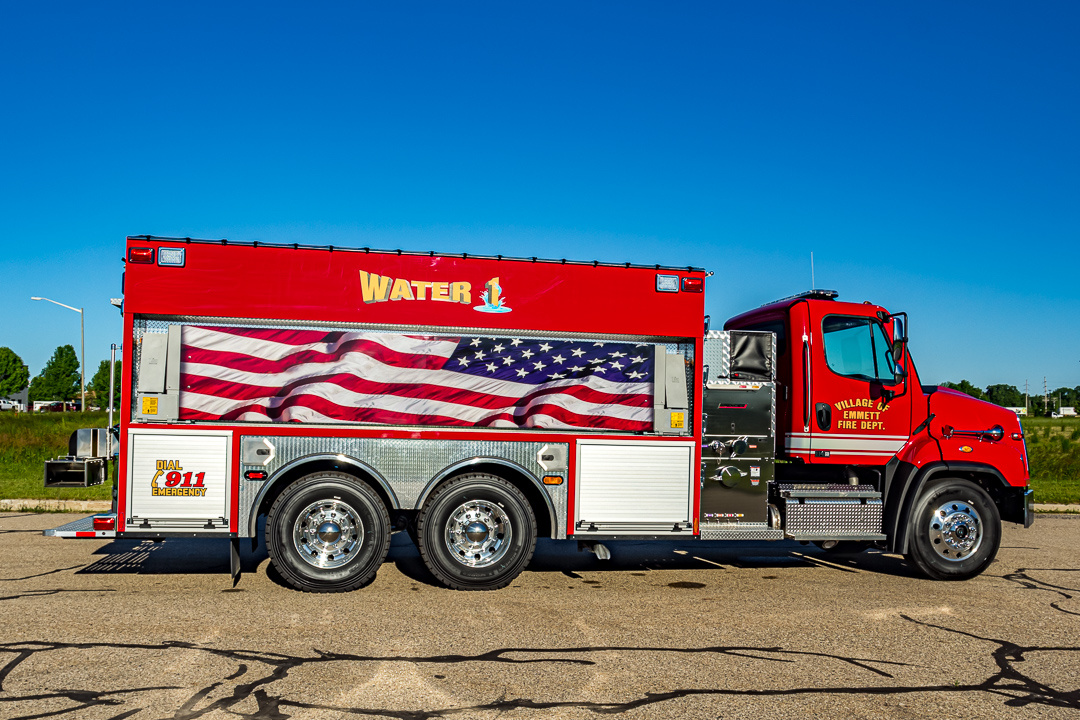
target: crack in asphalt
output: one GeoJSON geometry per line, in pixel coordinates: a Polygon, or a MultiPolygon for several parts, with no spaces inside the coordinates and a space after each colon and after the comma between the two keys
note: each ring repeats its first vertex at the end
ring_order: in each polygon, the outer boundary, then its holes
{"type": "MultiPolygon", "coordinates": [[[[1080,570],[1076,568],[1061,569],[1055,568],[1019,568],[1013,572],[999,577],[1005,580],[1019,584],[1025,589],[1049,592],[1059,595],[1065,600],[1072,600],[1074,596],[1065,591],[1080,593],[1080,589],[1072,588],[1056,585],[1031,577],[1028,573],[1034,571],[1063,572],[1076,572],[1080,570]]],[[[1050,607],[1064,614],[1075,616],[1080,616],[1080,612],[1073,611],[1061,607],[1058,600],[1050,603],[1050,607]]]]}
{"type": "Polygon", "coordinates": [[[32,579],[42,577],[49,575],[76,569],[84,566],[83,563],[65,568],[61,568],[45,572],[27,576],[15,578],[0,578],[0,582],[8,582],[32,579]]]}
{"type": "Polygon", "coordinates": [[[54,589],[31,590],[8,596],[0,596],[0,601],[13,600],[25,598],[32,598],[43,597],[65,593],[93,593],[116,592],[116,589],[67,589],[58,588],[54,589]]]}
{"type": "MultiPolygon", "coordinates": [[[[852,695],[879,696],[912,693],[949,693],[982,692],[1005,698],[1004,706],[1021,707],[1031,704],[1080,710],[1080,690],[1061,691],[1020,671],[1016,666],[1037,652],[1080,653],[1080,646],[1025,645],[923,621],[901,614],[902,620],[933,630],[958,635],[992,645],[989,655],[997,670],[979,682],[965,684],[847,685],[777,689],[681,688],[663,692],[648,692],[630,699],[614,701],[546,701],[529,697],[507,698],[467,706],[428,710],[338,706],[292,699],[272,692],[272,686],[298,668],[328,662],[438,664],[486,663],[499,664],[565,664],[602,667],[602,660],[585,657],[608,652],[639,652],[723,656],[789,663],[805,658],[831,659],[888,679],[896,677],[884,668],[915,667],[910,663],[787,649],[782,647],[724,646],[681,648],[616,646],[594,646],[563,648],[499,648],[482,653],[423,656],[393,655],[367,655],[316,650],[309,657],[262,651],[220,649],[190,642],[136,643],[76,643],[42,642],[0,643],[0,652],[13,655],[0,670],[0,694],[5,680],[18,666],[39,654],[62,650],[118,649],[131,653],[137,651],[193,650],[237,662],[235,672],[192,693],[169,717],[179,720],[194,720],[219,710],[249,720],[281,720],[291,717],[286,711],[291,708],[410,720],[436,720],[469,713],[526,710],[584,709],[599,714],[617,714],[677,699],[698,696],[774,697],[808,695],[852,695]],[[271,671],[247,682],[234,684],[229,693],[228,682],[249,674],[251,662],[266,665],[271,671]],[[253,712],[241,712],[236,705],[250,698],[257,705],[253,712]],[[210,697],[218,690],[228,693],[214,700],[210,697]],[[522,654],[545,656],[536,658],[515,657],[522,654]]],[[[17,716],[12,720],[30,720],[102,705],[120,705],[119,696],[178,688],[166,686],[100,691],[63,689],[46,694],[0,696],[0,704],[65,698],[78,705],[60,711],[17,716]]],[[[144,710],[139,708],[114,717],[125,718],[144,710]]]]}

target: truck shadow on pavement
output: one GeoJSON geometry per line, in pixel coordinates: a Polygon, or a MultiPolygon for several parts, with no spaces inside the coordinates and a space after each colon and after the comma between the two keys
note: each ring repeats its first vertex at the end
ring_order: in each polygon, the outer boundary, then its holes
{"type": "MultiPolygon", "coordinates": [[[[575,542],[540,539],[526,572],[556,575],[582,572],[597,573],[600,579],[605,573],[642,572],[657,570],[682,570],[701,571],[703,575],[734,569],[778,569],[827,570],[851,573],[865,572],[900,577],[921,578],[902,558],[873,550],[855,555],[836,555],[793,541],[768,542],[734,541],[713,545],[692,541],[616,541],[605,543],[611,551],[611,560],[600,560],[590,551],[579,551],[575,542]]],[[[104,545],[94,553],[100,558],[78,570],[77,574],[227,574],[229,570],[227,539],[170,538],[163,541],[122,539],[104,545]],[[217,546],[220,550],[209,550],[208,545],[217,546]]],[[[405,532],[392,535],[390,549],[386,562],[414,582],[434,587],[442,587],[425,566],[416,547],[405,532]]],[[[270,580],[284,587],[289,587],[268,562],[267,550],[261,542],[253,548],[250,539],[240,539],[242,573],[255,573],[264,568],[270,580]]]]}
{"type": "Polygon", "coordinates": [[[21,669],[29,673],[56,662],[47,656],[58,653],[68,662],[109,650],[121,651],[134,664],[164,661],[174,654],[207,655],[204,665],[212,668],[211,657],[224,661],[231,672],[206,682],[169,711],[172,718],[190,720],[221,711],[252,720],[278,720],[289,717],[288,710],[317,710],[347,715],[423,720],[522,710],[545,711],[580,709],[600,714],[616,714],[690,697],[784,697],[813,695],[888,696],[935,693],[949,694],[984,693],[1000,697],[1004,706],[1017,707],[1032,705],[1080,710],[1080,691],[1062,691],[1022,671],[1019,665],[1039,653],[1077,655],[1080,646],[1025,645],[922,621],[900,614],[900,619],[941,635],[958,635],[973,641],[973,655],[989,659],[992,668],[983,679],[968,683],[905,683],[902,676],[916,665],[875,657],[849,656],[789,649],[778,646],[716,646],[693,648],[602,646],[556,648],[532,647],[504,647],[480,653],[421,656],[357,654],[315,650],[305,655],[223,648],[188,642],[134,643],[86,643],[30,642],[0,643],[0,658],[7,656],[0,670],[0,714],[15,720],[108,707],[122,711],[111,718],[129,718],[153,706],[154,715],[161,713],[161,692],[183,690],[175,685],[126,686],[109,689],[60,689],[22,694],[5,689],[21,669]],[[397,663],[433,667],[444,680],[456,665],[474,665],[505,666],[550,665],[602,667],[610,654],[639,653],[680,655],[692,662],[717,662],[726,657],[740,662],[807,663],[807,672],[835,663],[840,666],[825,677],[837,677],[841,670],[870,677],[871,683],[848,682],[772,689],[689,687],[637,694],[617,700],[547,700],[540,697],[503,697],[463,706],[419,710],[341,705],[290,697],[283,687],[289,674],[331,663],[397,663]],[[39,702],[64,709],[42,715],[39,702]]]}

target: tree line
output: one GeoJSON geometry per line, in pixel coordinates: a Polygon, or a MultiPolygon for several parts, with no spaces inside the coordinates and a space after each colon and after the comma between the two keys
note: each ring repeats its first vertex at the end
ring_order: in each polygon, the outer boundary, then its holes
{"type": "MultiPolygon", "coordinates": [[[[27,366],[17,354],[8,347],[0,347],[0,397],[10,396],[29,388],[29,400],[31,404],[37,400],[72,401],[80,396],[80,365],[74,348],[71,344],[58,346],[40,374],[31,379],[27,366]]],[[[990,385],[984,390],[965,380],[958,383],[944,382],[940,385],[1004,407],[1025,407],[1024,394],[1015,386],[1003,384],[990,385]]],[[[1063,387],[1050,391],[1050,403],[1046,403],[1042,394],[1030,394],[1027,405],[1031,414],[1036,416],[1049,415],[1063,407],[1080,407],[1080,386],[1072,388],[1063,387]]],[[[106,407],[109,387],[109,360],[101,360],[96,372],[87,384],[88,393],[99,407],[106,407]]],[[[114,385],[114,406],[119,407],[121,364],[118,360],[115,365],[114,385]]]]}
{"type": "Polygon", "coordinates": [[[962,380],[958,383],[944,382],[939,386],[953,389],[983,400],[1005,407],[1028,407],[1030,416],[1048,416],[1064,407],[1080,407],[1080,385],[1072,388],[1061,387],[1049,392],[1049,403],[1042,393],[1029,393],[1027,404],[1025,404],[1025,394],[1015,386],[1002,384],[989,385],[984,391],[966,380],[962,380]]]}
{"type": "MultiPolygon", "coordinates": [[[[28,399],[31,406],[34,401],[43,400],[68,402],[80,397],[80,385],[81,379],[79,358],[71,344],[58,346],[40,374],[31,379],[28,367],[14,351],[7,347],[0,347],[0,397],[12,396],[29,388],[28,399]]],[[[109,360],[101,360],[96,372],[87,383],[87,396],[94,399],[95,404],[103,408],[108,406],[109,376],[109,360]]],[[[119,406],[120,392],[121,362],[117,361],[114,368],[113,398],[114,408],[119,406]]]]}

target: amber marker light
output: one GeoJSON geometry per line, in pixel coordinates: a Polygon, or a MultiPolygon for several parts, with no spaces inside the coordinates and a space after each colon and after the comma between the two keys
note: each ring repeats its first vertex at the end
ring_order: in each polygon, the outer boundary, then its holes
{"type": "Polygon", "coordinates": [[[543,484],[548,485],[561,485],[563,482],[563,477],[555,475],[546,475],[543,479],[543,484]]]}

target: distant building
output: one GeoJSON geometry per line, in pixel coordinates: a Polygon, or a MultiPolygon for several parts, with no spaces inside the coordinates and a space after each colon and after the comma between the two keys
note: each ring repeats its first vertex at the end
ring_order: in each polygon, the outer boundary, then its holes
{"type": "Polygon", "coordinates": [[[7,410],[16,410],[20,412],[26,412],[28,401],[28,388],[20,392],[1,398],[0,399],[0,409],[7,410]]]}

